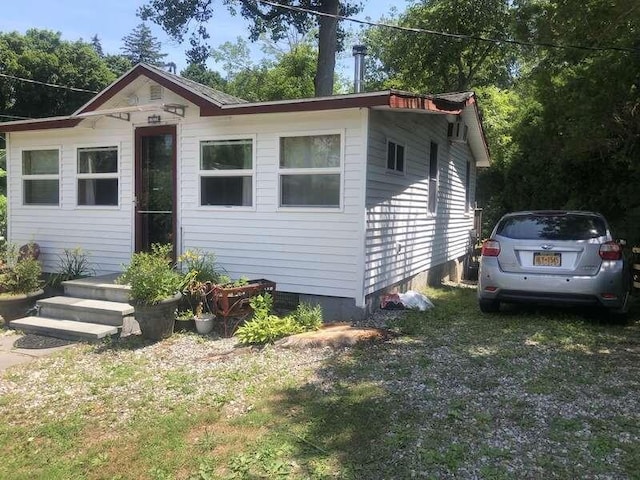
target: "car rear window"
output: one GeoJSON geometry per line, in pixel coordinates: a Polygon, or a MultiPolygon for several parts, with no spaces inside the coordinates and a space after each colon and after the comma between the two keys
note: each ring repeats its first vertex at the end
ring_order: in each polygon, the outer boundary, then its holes
{"type": "Polygon", "coordinates": [[[606,235],[606,225],[601,217],[585,215],[550,215],[528,214],[527,215],[507,217],[498,224],[496,234],[513,239],[570,240],[586,240],[606,235]]]}

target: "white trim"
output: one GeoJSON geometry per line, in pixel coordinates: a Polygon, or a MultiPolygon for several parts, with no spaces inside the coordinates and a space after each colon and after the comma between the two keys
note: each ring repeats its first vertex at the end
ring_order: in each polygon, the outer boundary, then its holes
{"type": "Polygon", "coordinates": [[[61,209],[63,203],[61,179],[62,161],[62,156],[63,150],[62,145],[53,145],[51,146],[40,146],[32,148],[21,148],[19,151],[19,157],[20,175],[19,179],[20,189],[20,199],[22,207],[31,208],[61,209]],[[48,150],[56,150],[58,153],[58,174],[37,174],[25,175],[23,172],[23,152],[45,151],[48,150]],[[26,203],[25,198],[25,193],[24,184],[25,180],[58,180],[58,204],[50,204],[26,203]]]}
{"type": "Polygon", "coordinates": [[[344,212],[345,177],[346,133],[346,129],[333,129],[331,130],[316,130],[276,133],[276,184],[277,195],[276,198],[276,211],[283,212],[344,212]],[[281,154],[281,138],[325,136],[331,135],[338,135],[340,139],[340,163],[339,167],[316,168],[283,168],[280,166],[281,154]],[[339,182],[339,204],[335,206],[319,206],[315,205],[307,206],[290,206],[282,205],[281,190],[281,177],[288,175],[336,175],[337,173],[340,177],[339,182]]]}
{"type": "Polygon", "coordinates": [[[366,305],[365,287],[366,277],[366,252],[367,230],[367,196],[368,174],[369,150],[369,137],[370,109],[361,109],[362,163],[360,206],[361,211],[359,223],[360,238],[356,260],[357,266],[357,275],[360,280],[356,288],[355,300],[356,306],[361,308],[366,305]]]}
{"type": "Polygon", "coordinates": [[[210,136],[198,140],[197,174],[196,176],[198,196],[197,199],[197,209],[201,209],[205,211],[256,211],[257,193],[257,134],[231,134],[227,135],[222,135],[210,136]],[[252,152],[252,169],[212,170],[202,170],[202,151],[203,143],[208,142],[219,142],[227,140],[251,140],[252,152]],[[252,181],[251,206],[241,205],[202,205],[201,179],[204,177],[251,177],[252,181]]]}

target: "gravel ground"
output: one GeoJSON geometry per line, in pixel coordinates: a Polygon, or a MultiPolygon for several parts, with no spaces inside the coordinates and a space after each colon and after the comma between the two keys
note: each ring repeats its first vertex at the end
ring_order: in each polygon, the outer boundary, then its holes
{"type": "MultiPolygon", "coordinates": [[[[13,370],[0,377],[0,414],[15,424],[30,423],[36,415],[41,420],[61,419],[81,411],[93,415],[93,421],[113,431],[148,413],[169,412],[180,402],[220,408],[226,418],[235,419],[253,410],[263,391],[310,388],[318,398],[341,398],[349,389],[370,388],[380,396],[371,407],[381,412],[382,436],[371,437],[372,446],[363,445],[361,453],[352,452],[351,462],[366,465],[355,478],[578,478],[617,479],[640,478],[640,373],[638,328],[634,326],[622,336],[616,331],[595,331],[600,337],[593,341],[581,340],[583,333],[567,323],[568,341],[560,336],[552,342],[537,339],[537,333],[514,333],[505,326],[510,317],[493,319],[492,325],[484,327],[485,317],[461,322],[455,316],[445,328],[435,324],[424,335],[398,338],[357,348],[314,348],[296,349],[240,347],[235,340],[182,334],[152,345],[134,338],[97,345],[78,345],[53,358],[13,370]],[[498,327],[505,330],[493,336],[490,330],[498,327]]],[[[357,325],[382,328],[407,315],[402,311],[380,311],[357,325]]],[[[364,425],[356,423],[345,427],[361,429],[364,425]]]]}

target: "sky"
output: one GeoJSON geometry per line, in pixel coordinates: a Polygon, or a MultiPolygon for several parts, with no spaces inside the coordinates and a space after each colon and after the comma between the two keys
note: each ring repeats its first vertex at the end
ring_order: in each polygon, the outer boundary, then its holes
{"type": "MultiPolygon", "coordinates": [[[[112,54],[121,53],[122,38],[133,30],[141,21],[136,15],[138,8],[147,2],[141,0],[0,0],[0,32],[17,31],[23,33],[30,28],[47,29],[61,32],[63,39],[73,41],[80,39],[88,41],[96,34],[100,38],[104,53],[112,54]]],[[[238,36],[248,40],[248,22],[239,16],[233,17],[228,13],[221,0],[213,0],[220,7],[208,29],[211,36],[209,41],[214,47],[228,41],[235,42],[238,36]]],[[[162,43],[162,51],[169,55],[164,59],[176,63],[179,72],[186,64],[184,52],[188,45],[188,38],[182,46],[169,39],[158,25],[148,23],[154,35],[162,43]]],[[[407,7],[407,0],[363,0],[364,8],[355,18],[364,19],[368,17],[374,21],[378,20],[395,6],[401,12],[407,7]]],[[[344,55],[339,68],[345,70],[352,64],[350,53],[344,55]]],[[[254,60],[259,60],[261,53],[258,45],[253,45],[252,54],[254,60]]],[[[360,28],[353,23],[354,32],[360,28]]],[[[212,68],[219,68],[211,63],[212,68]]]]}

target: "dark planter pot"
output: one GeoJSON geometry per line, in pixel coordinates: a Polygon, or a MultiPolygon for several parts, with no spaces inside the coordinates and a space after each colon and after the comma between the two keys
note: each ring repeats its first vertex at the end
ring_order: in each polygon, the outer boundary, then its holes
{"type": "Polygon", "coordinates": [[[184,320],[180,320],[176,319],[175,322],[175,327],[174,331],[177,332],[196,332],[196,327],[194,319],[184,320]]]}
{"type": "Polygon", "coordinates": [[[5,295],[7,296],[0,295],[0,315],[4,320],[5,327],[6,325],[7,327],[10,321],[26,316],[28,311],[34,307],[36,302],[45,292],[41,289],[27,294],[5,295]]]}
{"type": "Polygon", "coordinates": [[[131,302],[135,309],[134,316],[139,325],[143,337],[150,340],[161,340],[167,338],[173,334],[175,321],[176,311],[181,298],[181,293],[177,293],[174,297],[166,299],[156,304],[150,305],[131,302]]]}

